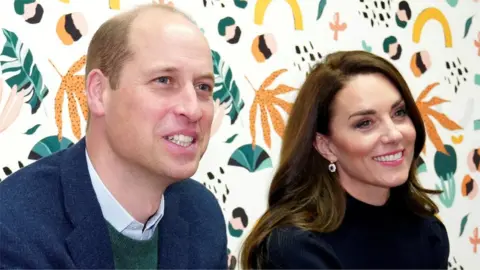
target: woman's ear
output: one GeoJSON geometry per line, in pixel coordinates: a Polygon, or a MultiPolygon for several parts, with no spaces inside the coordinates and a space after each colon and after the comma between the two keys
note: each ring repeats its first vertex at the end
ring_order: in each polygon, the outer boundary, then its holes
{"type": "Polygon", "coordinates": [[[331,141],[328,137],[322,134],[318,133],[316,133],[315,141],[313,143],[315,148],[323,157],[331,162],[335,162],[337,161],[337,157],[332,150],[332,146],[331,141]]]}

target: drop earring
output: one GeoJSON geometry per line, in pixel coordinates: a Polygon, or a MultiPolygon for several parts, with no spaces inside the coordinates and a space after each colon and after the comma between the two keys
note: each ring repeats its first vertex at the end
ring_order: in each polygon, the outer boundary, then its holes
{"type": "Polygon", "coordinates": [[[332,161],[328,166],[329,171],[333,173],[334,172],[336,171],[336,166],[332,161]]]}

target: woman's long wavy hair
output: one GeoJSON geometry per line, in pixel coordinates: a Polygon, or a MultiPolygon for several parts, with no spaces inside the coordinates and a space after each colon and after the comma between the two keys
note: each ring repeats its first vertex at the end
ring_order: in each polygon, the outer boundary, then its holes
{"type": "Polygon", "coordinates": [[[330,54],[312,69],[301,88],[295,101],[284,133],[279,165],[271,183],[268,198],[268,208],[245,240],[240,255],[240,262],[243,269],[261,268],[266,259],[266,244],[268,237],[274,229],[283,226],[295,226],[305,230],[320,232],[331,232],[338,228],[344,217],[346,202],[345,193],[336,176],[328,171],[329,161],[322,157],[313,146],[317,132],[328,136],[333,102],[336,95],[353,76],[373,73],[382,74],[391,81],[404,99],[407,111],[416,131],[414,157],[406,183],[391,190],[409,211],[422,216],[431,216],[437,214],[438,208],[428,195],[440,192],[422,188],[417,178],[415,161],[418,157],[425,144],[425,132],[424,123],[407,84],[399,72],[391,63],[380,57],[364,51],[342,51],[330,54]]]}

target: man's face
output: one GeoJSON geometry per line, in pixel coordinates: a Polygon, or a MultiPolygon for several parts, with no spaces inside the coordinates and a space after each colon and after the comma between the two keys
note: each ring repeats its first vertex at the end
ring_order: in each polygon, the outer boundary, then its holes
{"type": "Polygon", "coordinates": [[[133,57],[125,62],[120,75],[118,89],[105,91],[105,119],[107,136],[112,149],[119,157],[149,173],[172,182],[191,177],[197,170],[199,162],[207,147],[210,135],[214,107],[212,95],[214,84],[211,53],[206,40],[198,29],[179,15],[165,14],[155,10],[150,10],[137,17],[131,27],[129,42],[133,57]]]}

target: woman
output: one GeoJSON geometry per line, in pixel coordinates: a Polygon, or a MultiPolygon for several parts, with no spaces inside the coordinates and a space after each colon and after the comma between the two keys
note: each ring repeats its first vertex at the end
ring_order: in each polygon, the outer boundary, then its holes
{"type": "Polygon", "coordinates": [[[260,268],[307,269],[369,268],[428,269],[448,268],[449,242],[445,227],[434,215],[438,212],[438,208],[427,195],[440,193],[422,188],[416,176],[415,161],[425,144],[425,129],[419,112],[405,80],[394,66],[384,59],[363,51],[335,52],[315,67],[308,76],[295,101],[284,135],[279,166],[271,184],[268,200],[268,208],[245,241],[241,254],[242,269],[260,268]]]}

